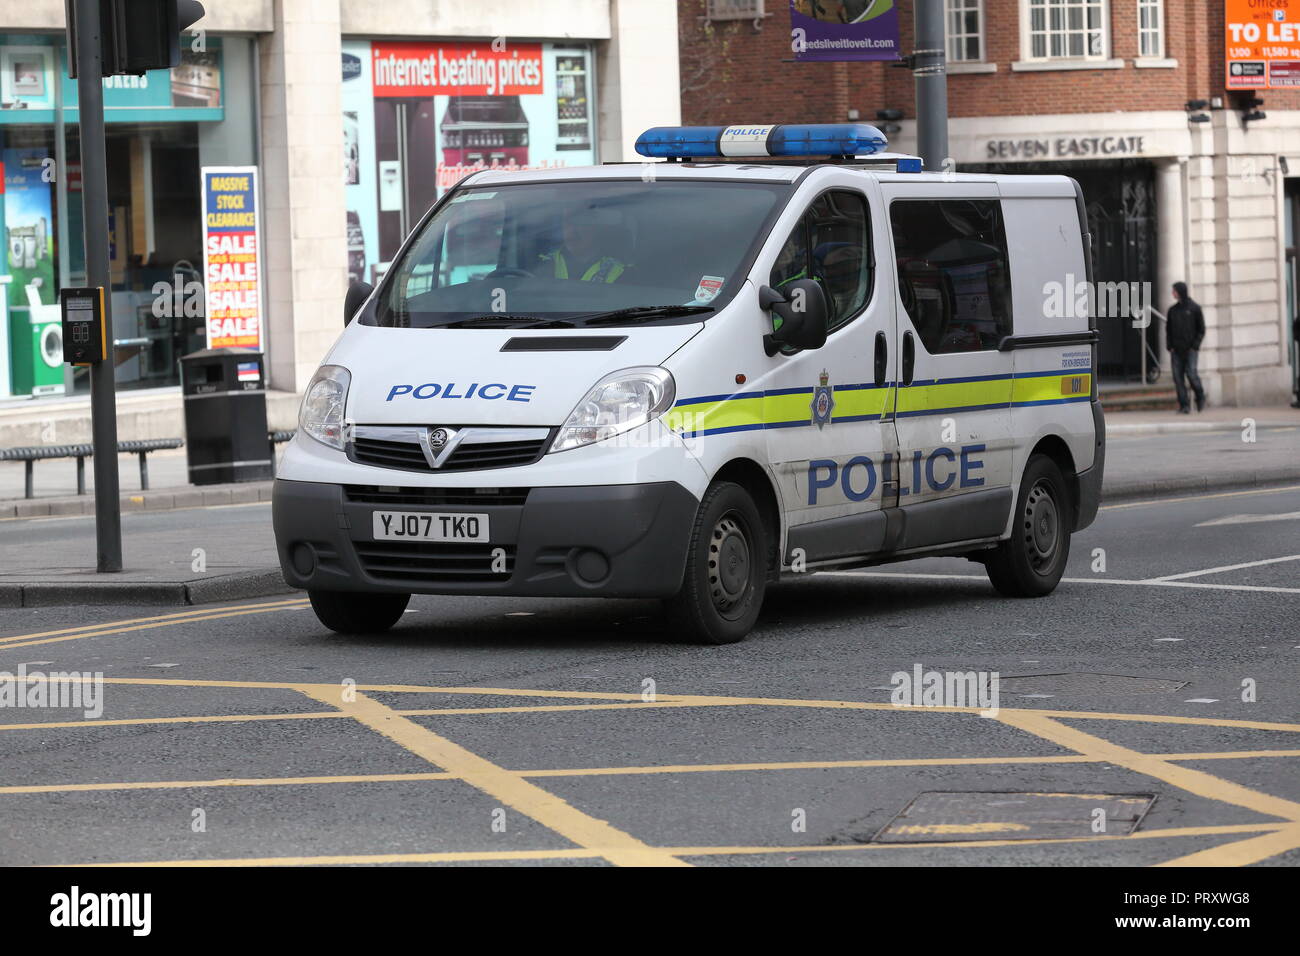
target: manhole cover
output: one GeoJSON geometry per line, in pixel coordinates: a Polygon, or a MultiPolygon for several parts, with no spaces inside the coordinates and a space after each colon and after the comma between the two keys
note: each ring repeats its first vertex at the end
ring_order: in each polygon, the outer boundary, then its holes
{"type": "Polygon", "coordinates": [[[872,843],[932,843],[990,839],[1001,840],[1029,840],[1104,834],[1118,836],[1132,834],[1155,799],[1153,794],[1037,793],[1031,792],[922,792],[873,838],[872,843]]]}
{"type": "Polygon", "coordinates": [[[1187,685],[1187,681],[1119,675],[1090,673],[1053,673],[1037,675],[1019,675],[1000,678],[999,689],[1001,693],[1018,694],[1099,694],[1108,695],[1131,694],[1162,694],[1176,692],[1187,685]]]}

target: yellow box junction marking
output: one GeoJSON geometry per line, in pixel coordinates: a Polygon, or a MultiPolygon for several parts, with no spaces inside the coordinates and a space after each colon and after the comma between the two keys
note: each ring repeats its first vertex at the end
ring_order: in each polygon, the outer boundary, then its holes
{"type": "Polygon", "coordinates": [[[579,810],[557,796],[401,715],[362,693],[355,694],[353,701],[343,700],[340,687],[325,685],[301,689],[308,697],[335,706],[364,725],[431,763],[457,775],[460,779],[556,832],[588,851],[593,851],[616,865],[688,866],[685,862],[579,810]]]}
{"type": "MultiPolygon", "coordinates": [[[[1169,861],[1169,865],[1241,865],[1300,848],[1300,803],[1266,794],[1195,769],[1175,765],[1173,760],[1228,759],[1249,755],[1294,756],[1295,750],[1269,750],[1215,754],[1152,754],[1135,751],[1063,724],[1059,720],[1114,720],[1298,732],[1300,724],[1165,715],[1002,709],[997,720],[1075,751],[1076,755],[1029,758],[917,759],[892,761],[822,761],[701,767],[591,768],[584,770],[513,771],[502,768],[408,719],[408,713],[387,707],[366,696],[365,692],[490,695],[520,698],[564,699],[647,707],[761,706],[872,710],[906,710],[970,715],[980,713],[978,708],[900,708],[881,702],[674,695],[647,704],[635,693],[385,684],[359,685],[356,701],[342,702],[339,686],[275,681],[185,680],[158,678],[104,678],[104,682],[122,685],[291,689],[340,709],[338,716],[354,718],[443,769],[437,773],[298,778],[235,779],[225,782],[195,781],[71,786],[85,789],[259,785],[375,779],[462,779],[584,847],[573,851],[538,851],[534,858],[601,857],[620,864],[685,865],[680,856],[753,852],[828,851],[828,847],[690,848],[653,847],[585,813],[523,778],[528,777],[718,769],[753,770],[826,766],[1039,762],[1102,762],[1115,764],[1196,794],[1281,818],[1283,823],[1252,826],[1188,828],[1178,834],[1246,833],[1261,834],[1169,861]]],[[[250,605],[207,608],[0,639],[0,648],[155,628],[196,621],[304,607],[301,598],[250,605]]],[[[334,713],[223,715],[3,725],[10,730],[155,722],[203,722],[325,718],[334,713]]],[[[592,709],[611,705],[590,703],[539,707],[433,708],[409,713],[460,714],[592,709]]],[[[529,856],[472,853],[415,855],[422,859],[525,859],[529,856]]],[[[943,846],[1024,845],[1026,841],[973,841],[943,846]]],[[[0,788],[0,793],[55,792],[38,784],[31,788],[0,788]]],[[[1141,831],[1114,839],[1134,839],[1158,834],[1141,831]]],[[[304,863],[351,858],[303,858],[304,863]]],[[[1079,842],[1079,837],[1040,842],[1079,842]]]]}

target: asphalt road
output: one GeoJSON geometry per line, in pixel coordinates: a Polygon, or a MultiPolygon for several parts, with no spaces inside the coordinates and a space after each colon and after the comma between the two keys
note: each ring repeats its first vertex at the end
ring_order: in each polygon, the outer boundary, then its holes
{"type": "Polygon", "coordinates": [[[758,629],[745,643],[716,649],[673,642],[653,603],[416,598],[402,624],[387,635],[347,639],[326,633],[298,596],[194,608],[0,608],[0,670],[104,676],[102,716],[71,708],[0,706],[0,864],[206,861],[498,864],[962,865],[1153,864],[1296,865],[1300,852],[1300,488],[1110,505],[1091,529],[1076,537],[1066,581],[1047,599],[1014,602],[996,597],[976,564],[945,558],[791,581],[772,592],[758,629]],[[891,675],[921,670],[999,674],[997,711],[893,706],[891,675]]]}

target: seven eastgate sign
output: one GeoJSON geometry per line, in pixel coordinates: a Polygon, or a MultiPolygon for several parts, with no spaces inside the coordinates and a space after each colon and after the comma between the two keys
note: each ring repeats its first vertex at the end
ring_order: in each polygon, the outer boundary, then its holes
{"type": "Polygon", "coordinates": [[[1104,136],[1009,139],[990,140],[986,142],[985,158],[989,160],[1020,160],[1086,157],[1118,157],[1142,155],[1145,149],[1144,136],[1138,135],[1123,136],[1104,136]]]}

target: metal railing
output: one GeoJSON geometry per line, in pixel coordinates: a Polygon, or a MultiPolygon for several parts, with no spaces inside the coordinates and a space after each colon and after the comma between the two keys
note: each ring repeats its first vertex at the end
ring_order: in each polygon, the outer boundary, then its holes
{"type": "MultiPolygon", "coordinates": [[[[1161,364],[1158,350],[1160,339],[1160,322],[1167,322],[1165,315],[1148,304],[1145,309],[1146,313],[1158,320],[1155,326],[1157,331],[1155,348],[1153,347],[1147,332],[1151,322],[1137,328],[1142,340],[1141,369],[1141,380],[1143,384],[1153,384],[1158,381],[1161,373],[1161,364]]],[[[1140,312],[1133,315],[1134,320],[1138,320],[1142,313],[1140,312]]]]}

